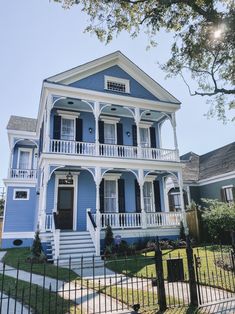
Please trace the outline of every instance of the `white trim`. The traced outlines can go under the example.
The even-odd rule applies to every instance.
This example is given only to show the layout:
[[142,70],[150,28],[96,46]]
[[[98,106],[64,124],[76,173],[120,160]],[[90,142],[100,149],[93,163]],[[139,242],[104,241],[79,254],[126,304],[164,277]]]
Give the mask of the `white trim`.
[[35,234],[35,232],[3,232],[2,235],[2,240],[7,239],[12,239],[12,240],[16,238],[34,238]]
[[78,192],[77,189],[78,185],[77,180],[78,182],[78,177],[80,173],[75,173],[71,172],[71,173],[73,176],[73,184],[65,185],[59,185],[59,179],[65,179],[65,174],[62,174],[61,172],[58,174],[55,173],[55,180],[54,199],[54,205],[53,212],[57,212],[58,200],[58,188],[61,187],[73,187],[74,191],[73,202],[73,230],[76,231],[77,229],[77,212],[78,208],[77,203],[77,196]]
[[198,183],[192,185],[198,186],[197,185],[201,186],[209,184],[214,183],[225,180],[231,179],[235,179],[235,171],[233,171],[219,175],[211,177],[207,179],[199,180]]
[[116,91],[114,92],[128,93],[126,94],[130,93],[130,81],[127,79],[125,79],[117,77],[110,76],[104,75],[104,89],[110,91],[115,91],[108,88],[108,81],[111,82],[119,84],[119,83],[125,85],[125,92],[121,91]]
[[220,188],[224,189],[229,188],[233,188],[235,186],[233,185],[226,185],[228,186],[223,186]]
[[[28,189],[24,189],[14,188],[13,193],[13,200],[18,201],[25,201],[29,200],[30,192],[30,190]],[[27,198],[16,198],[16,192],[27,192]]]
[[106,180],[116,180],[120,179],[120,178],[122,174],[109,173],[105,173],[103,177],[105,181]]
[[24,178],[24,183],[22,183],[22,180],[19,180],[19,181],[15,179],[3,179],[3,181],[6,187],[35,187],[37,183],[37,180],[25,179]]
[[116,124],[120,121],[120,118],[115,117],[111,116],[110,117],[108,116],[100,116],[100,120],[104,122],[104,123],[113,124],[111,123]]
[[[116,211],[114,212],[119,213],[119,201],[118,194],[119,196],[118,185],[118,179],[119,179],[121,175],[118,178],[118,175],[114,176],[116,175],[110,176],[112,175],[108,176],[105,178],[104,176],[104,180],[107,181],[114,181],[116,186]],[[115,213],[113,212],[109,212],[111,211],[106,212],[104,209],[104,213]],[[105,201],[105,195],[104,197],[104,203]],[[104,190],[105,188],[105,183],[104,185]]]
[[60,110],[56,110],[58,115],[65,118],[71,119],[71,117],[76,118],[80,116],[80,113],[79,112],[71,111]]
[[34,149],[30,148],[19,147],[18,149],[17,164],[17,169],[19,169],[20,160],[20,156],[21,152],[29,152],[29,164],[27,169],[21,169],[23,170],[27,170],[32,168],[32,150]]
[[145,178],[144,182],[152,182],[156,179],[157,175],[147,175]]
[[140,121],[139,123],[139,127],[142,128],[150,128],[153,124],[155,122],[145,121]]

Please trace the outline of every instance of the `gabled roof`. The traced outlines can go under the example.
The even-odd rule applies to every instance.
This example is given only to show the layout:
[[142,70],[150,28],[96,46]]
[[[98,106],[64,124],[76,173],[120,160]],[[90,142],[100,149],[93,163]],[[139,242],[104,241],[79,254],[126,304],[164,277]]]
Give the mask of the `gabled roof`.
[[30,118],[26,117],[16,116],[12,115],[12,117],[11,115],[8,123],[7,126],[8,131],[9,130],[13,130],[30,132],[34,132],[36,131],[36,127],[37,119]]
[[235,142],[234,142],[219,148],[207,153],[200,156],[196,154],[191,152],[184,155],[180,157],[181,161],[183,162],[185,166],[183,170],[183,181],[198,181],[211,178],[212,177],[235,171]]
[[159,84],[148,75],[129,59],[119,51],[115,52],[107,55],[66,71],[50,77],[44,81],[60,84],[68,85],[91,75],[99,72],[107,68],[117,65],[121,68],[131,76],[139,83],[161,101],[170,102],[170,103],[179,105],[181,102],[172,95]]

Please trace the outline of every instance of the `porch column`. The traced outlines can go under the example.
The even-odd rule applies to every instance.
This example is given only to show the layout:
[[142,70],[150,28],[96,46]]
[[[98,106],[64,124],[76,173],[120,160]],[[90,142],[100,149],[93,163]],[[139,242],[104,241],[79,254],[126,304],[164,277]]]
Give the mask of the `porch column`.
[[140,120],[140,112],[139,108],[135,108],[135,121],[136,125],[137,139],[137,150],[138,158],[141,158],[141,153],[140,138],[140,132],[139,128]]
[[175,157],[179,158],[179,155],[178,144],[176,130],[176,122],[175,113],[172,113],[172,121],[171,121],[173,129],[174,137],[174,143],[175,149],[177,152],[177,156]]
[[95,171],[95,176],[96,192],[96,224],[98,229],[100,229],[101,225],[100,220],[101,220],[100,213],[100,190],[101,174],[101,168],[96,168]]
[[141,220],[142,228],[145,229],[147,228],[147,221],[146,212],[144,206],[144,195],[143,191],[144,185],[144,173],[142,169],[141,168],[138,172],[139,176],[139,180],[140,194],[140,199],[141,215]]
[[180,195],[181,206],[181,210],[183,215],[183,223],[185,231],[185,234],[188,235],[189,231],[187,226],[185,210],[184,204],[183,191],[183,185],[182,172],[180,171],[178,171],[177,176],[178,176],[178,180]]
[[166,183],[167,177],[162,177],[163,194],[164,196],[164,204],[165,212],[169,212],[170,211],[169,209],[169,205],[168,196],[166,188]]
[[49,171],[48,166],[45,166],[44,169],[43,185],[40,188],[40,197],[41,201],[39,205],[39,216],[38,218],[40,222],[40,230],[43,232],[45,232],[46,214],[46,207],[47,191],[49,176]]
[[95,124],[95,148],[96,156],[99,156],[99,120],[100,106],[99,102],[95,102],[94,104],[94,108]]
[[51,110],[53,106],[53,97],[52,95],[48,95],[47,103],[46,114],[46,122],[45,144],[45,151],[48,152],[49,152],[50,146],[50,118]]

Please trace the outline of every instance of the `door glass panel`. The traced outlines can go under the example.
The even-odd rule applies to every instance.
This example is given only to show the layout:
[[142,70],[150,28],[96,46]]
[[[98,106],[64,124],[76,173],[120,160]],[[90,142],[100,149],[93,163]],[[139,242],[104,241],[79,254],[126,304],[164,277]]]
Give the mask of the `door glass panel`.
[[61,125],[61,139],[64,140],[74,140],[74,121],[75,120],[71,119],[62,118]]
[[19,169],[30,169],[30,152],[26,151],[20,151],[19,165]]
[[104,185],[104,211],[107,212],[116,212],[117,210],[117,188],[116,181],[114,180],[105,180]]
[[154,210],[153,191],[152,182],[145,182],[144,185],[143,189],[144,199],[144,207],[146,212],[153,212]]
[[104,143],[109,144],[116,144],[116,136],[115,129],[116,125],[114,124],[112,124],[104,123]]
[[140,143],[141,147],[150,147],[149,138],[149,129],[147,128],[140,128]]

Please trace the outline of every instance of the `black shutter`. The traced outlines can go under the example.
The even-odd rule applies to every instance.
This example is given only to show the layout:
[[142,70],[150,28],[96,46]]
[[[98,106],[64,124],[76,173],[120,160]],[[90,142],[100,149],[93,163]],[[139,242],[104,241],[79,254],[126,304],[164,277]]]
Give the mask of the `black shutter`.
[[159,181],[155,181],[157,180],[153,181],[154,191],[155,204],[155,208],[156,212],[161,212],[161,203],[160,190],[160,186]]
[[125,184],[124,179],[119,179],[118,182],[118,198],[119,212],[121,213],[125,213]]
[[99,189],[100,195],[100,212],[103,213],[104,213],[104,180],[103,178],[100,184],[100,191]]
[[103,121],[99,121],[99,141],[100,143],[104,143],[104,122]]
[[140,195],[140,187],[137,180],[135,178],[135,190],[136,206],[136,212],[139,213],[141,212],[141,208]]
[[156,132],[154,127],[150,127],[150,136],[151,148],[156,148]]
[[226,198],[226,193],[224,188],[221,188],[220,192],[221,194],[221,200],[222,202],[226,202],[227,201]]
[[117,123],[117,145],[123,145],[123,125],[121,123]]
[[76,118],[76,141],[82,142],[83,140],[83,120],[78,118]]
[[40,156],[43,149],[43,135],[44,131],[43,133],[44,129],[44,122],[43,120],[42,125],[40,131],[39,145],[39,149],[38,152],[39,156]]
[[136,125],[132,125],[132,132],[133,142],[133,146],[137,146],[137,126]]
[[54,116],[54,126],[53,135],[53,139],[60,139],[61,137],[61,116],[55,115]]

